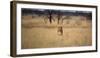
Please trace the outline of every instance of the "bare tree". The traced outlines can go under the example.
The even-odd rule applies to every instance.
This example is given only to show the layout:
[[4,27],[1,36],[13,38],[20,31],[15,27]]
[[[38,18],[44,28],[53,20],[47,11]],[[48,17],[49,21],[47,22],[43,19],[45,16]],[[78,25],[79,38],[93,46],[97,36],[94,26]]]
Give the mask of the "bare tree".
[[45,21],[45,19],[49,19],[49,22],[52,23],[52,21],[56,21],[54,20],[52,14],[53,16],[53,11],[51,10],[46,10],[47,15],[46,16],[44,19]]
[[57,17],[58,21],[57,23],[59,24],[61,22],[62,23],[63,22],[62,18],[62,14],[61,11],[58,11]]

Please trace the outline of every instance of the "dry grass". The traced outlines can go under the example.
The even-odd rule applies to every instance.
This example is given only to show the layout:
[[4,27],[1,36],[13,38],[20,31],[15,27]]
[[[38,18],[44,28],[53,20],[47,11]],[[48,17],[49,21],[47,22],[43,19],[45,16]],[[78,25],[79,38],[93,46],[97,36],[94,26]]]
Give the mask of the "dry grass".
[[[43,19],[36,17],[38,18],[32,19],[29,15],[28,19],[22,19],[22,29],[21,34],[22,32],[21,36],[22,34],[22,40],[21,38],[22,42],[22,49],[37,48],[44,48],[59,47],[64,47],[79,46],[88,46],[92,45],[92,33],[91,22],[92,24],[91,20],[85,20],[81,21],[78,19],[82,17],[77,17],[73,16],[71,19],[69,24],[65,23],[69,21],[65,20],[64,20],[62,24],[57,24],[57,20],[55,21],[51,24],[47,21],[47,23],[45,23]],[[62,27],[63,31],[63,35],[60,35],[58,31],[58,28],[59,26]],[[77,20],[78,21],[82,23],[80,24],[74,23],[76,22],[76,18]]]

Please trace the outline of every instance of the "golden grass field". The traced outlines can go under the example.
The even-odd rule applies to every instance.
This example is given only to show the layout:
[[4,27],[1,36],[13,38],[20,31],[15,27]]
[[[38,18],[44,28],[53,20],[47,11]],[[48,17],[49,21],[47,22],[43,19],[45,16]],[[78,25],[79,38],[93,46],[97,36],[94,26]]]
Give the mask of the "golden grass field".
[[[71,20],[64,20],[63,23],[59,24],[57,24],[57,20],[54,21],[50,24],[47,19],[45,22],[42,17],[31,18],[31,14],[30,16],[23,16],[22,21],[21,34],[22,38],[21,40],[22,44],[20,45],[22,45],[22,49],[26,49],[37,48],[47,48],[62,47],[70,47],[79,46],[77,47],[82,46],[88,46],[92,45],[92,20],[88,20],[84,17],[78,16],[72,16]],[[62,36],[60,33],[62,32],[59,32],[59,27],[62,27],[63,32]],[[81,18],[85,20],[80,20]],[[77,24],[78,22],[80,24]],[[77,23],[75,23],[76,21]],[[69,22],[71,23],[68,23]]]

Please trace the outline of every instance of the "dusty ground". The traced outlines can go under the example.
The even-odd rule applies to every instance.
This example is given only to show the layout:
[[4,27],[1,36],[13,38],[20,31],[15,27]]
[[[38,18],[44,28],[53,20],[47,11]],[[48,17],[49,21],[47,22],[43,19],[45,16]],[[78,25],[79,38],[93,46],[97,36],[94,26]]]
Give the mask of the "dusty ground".
[[[44,22],[44,20],[40,17],[32,19],[30,15],[28,18],[27,16],[25,20],[25,18],[22,19],[22,32],[21,30],[22,36],[22,41],[21,39],[22,43],[22,49],[37,48],[43,48],[58,47],[64,47],[79,46],[88,46],[92,45],[92,33],[91,22],[92,24],[91,20],[81,20],[80,21],[81,17],[77,17],[73,16],[71,19],[73,20],[64,20],[62,24],[57,24],[57,20],[56,20],[52,23],[51,24],[47,21],[48,22]],[[58,30],[59,27],[62,27],[63,32],[62,36]],[[77,24],[79,20],[79,22],[82,22],[78,24]],[[71,23],[66,23],[69,21]],[[75,23],[76,21],[77,19],[77,23]],[[84,16],[83,18],[85,19]]]

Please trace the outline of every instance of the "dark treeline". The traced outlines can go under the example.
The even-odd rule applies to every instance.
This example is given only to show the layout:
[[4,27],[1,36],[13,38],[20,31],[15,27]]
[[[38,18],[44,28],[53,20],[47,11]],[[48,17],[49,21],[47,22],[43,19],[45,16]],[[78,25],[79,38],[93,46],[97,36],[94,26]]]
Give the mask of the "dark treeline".
[[[32,9],[26,8],[22,8],[21,13],[22,11],[22,15],[37,14],[38,15],[50,15],[47,13],[53,12],[51,13],[54,14],[58,14],[59,12],[63,15],[72,15],[76,16],[80,15],[87,16],[91,16],[93,14],[89,11],[79,11],[67,10],[59,10],[47,9]],[[48,11],[49,11],[50,12],[48,12]]]

